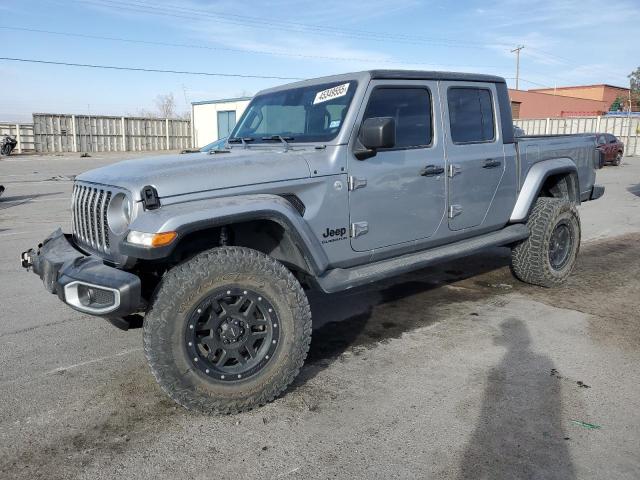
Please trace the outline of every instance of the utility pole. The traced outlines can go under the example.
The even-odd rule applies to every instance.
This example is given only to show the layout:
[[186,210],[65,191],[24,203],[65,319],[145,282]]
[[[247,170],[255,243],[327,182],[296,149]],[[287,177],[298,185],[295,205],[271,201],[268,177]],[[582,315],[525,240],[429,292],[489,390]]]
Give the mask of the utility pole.
[[511,53],[516,53],[516,79],[515,77],[516,82],[515,89],[519,90],[520,65],[520,52],[524,47],[525,49],[524,45],[521,45],[512,50],[511,49]]

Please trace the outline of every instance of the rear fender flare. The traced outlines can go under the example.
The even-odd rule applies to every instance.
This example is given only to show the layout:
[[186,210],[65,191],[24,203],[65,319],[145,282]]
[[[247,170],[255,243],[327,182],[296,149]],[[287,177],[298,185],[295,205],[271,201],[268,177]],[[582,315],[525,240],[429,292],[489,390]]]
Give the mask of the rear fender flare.
[[576,201],[580,202],[577,169],[575,164],[571,158],[562,157],[553,159],[545,160],[534,164],[529,170],[523,184],[510,217],[510,223],[522,222],[526,220],[536,199],[537,199],[545,182],[549,177],[560,174],[569,174],[574,182],[574,194],[577,196]]

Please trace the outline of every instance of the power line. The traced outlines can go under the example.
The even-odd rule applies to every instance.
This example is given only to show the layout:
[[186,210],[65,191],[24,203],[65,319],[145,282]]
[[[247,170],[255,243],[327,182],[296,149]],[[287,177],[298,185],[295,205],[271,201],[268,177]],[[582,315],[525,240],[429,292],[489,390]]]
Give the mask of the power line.
[[[156,73],[162,73],[209,76],[213,76],[237,78],[276,79],[279,80],[304,80],[300,77],[288,77],[225,73],[211,72],[199,72],[149,68],[91,64],[51,61],[35,59],[30,59],[6,57],[0,57],[0,61],[9,61],[25,63],[45,64],[61,66],[82,67],[86,68],[105,69],[128,71],[134,71]],[[545,85],[522,78],[520,80],[536,85],[547,88],[552,88]],[[515,77],[503,77],[512,81]]]
[[44,64],[79,67],[102,69],[148,72],[193,75],[210,76],[243,78],[266,79],[289,80],[302,80],[302,78],[296,77],[270,76],[246,74],[238,74],[211,72],[200,72],[173,70],[149,68],[106,65],[89,64],[65,62],[60,62],[43,60],[5,57],[0,57],[0,60],[28,63]]
[[73,0],[82,4],[150,14],[191,19],[211,18],[221,22],[253,28],[299,32],[303,31],[317,35],[331,35],[350,38],[400,43],[437,45],[455,48],[490,48],[506,44],[481,44],[474,42],[461,42],[456,40],[431,38],[418,36],[356,30],[286,21],[276,20],[270,18],[252,17],[244,15],[217,13],[169,5],[161,6],[138,0],[125,1],[113,0]]
[[[399,34],[352,29],[343,29],[334,27],[260,17],[227,13],[212,12],[168,4],[160,6],[145,0],[73,0],[83,4],[156,15],[194,19],[210,18],[220,22],[260,29],[281,30],[298,32],[302,31],[315,35],[331,35],[362,40],[369,40],[410,44],[425,44],[436,45],[450,48],[481,49],[489,49],[497,47],[511,48],[510,44],[499,42],[490,43],[462,42],[456,40],[404,34]],[[575,67],[583,67],[568,58],[564,57],[532,47],[527,46],[528,49],[545,56]],[[610,69],[596,66],[600,71],[610,73]],[[493,67],[478,67],[482,68],[495,68]]]
[[[263,50],[245,49],[225,47],[215,47],[206,45],[183,43],[166,42],[110,36],[48,30],[22,27],[4,26],[0,25],[0,29],[72,37],[111,41],[157,46],[164,46],[195,49],[202,49],[216,51],[223,51],[244,53],[312,59],[375,63],[434,66],[449,67],[461,67],[462,65],[418,62],[407,60],[375,60],[363,58],[351,57],[342,57],[315,55],[298,54],[294,53]],[[483,65],[479,66],[469,65],[464,65],[465,67],[476,68],[502,68],[502,66],[495,66]]]

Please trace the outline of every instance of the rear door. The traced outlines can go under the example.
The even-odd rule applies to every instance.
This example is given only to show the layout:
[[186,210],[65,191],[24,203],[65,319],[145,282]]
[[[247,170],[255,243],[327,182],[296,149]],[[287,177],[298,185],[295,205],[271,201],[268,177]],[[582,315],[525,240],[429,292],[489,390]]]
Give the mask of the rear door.
[[449,228],[456,231],[464,229],[490,227],[495,223],[491,216],[491,207],[505,171],[505,155],[499,128],[500,122],[495,85],[490,83],[466,82],[441,82],[440,92],[445,112],[444,125],[446,136],[445,147],[449,164],[447,173],[449,186],[448,205]]
[[[355,125],[361,125],[365,118],[380,117],[393,117],[396,123],[396,147],[379,150],[375,156],[361,161],[350,153],[349,162],[349,196],[352,237],[351,244],[354,251],[367,251],[429,237],[435,232],[443,219],[446,204],[445,189],[445,159],[442,139],[440,104],[437,83],[432,81],[409,81],[373,80],[369,86]],[[355,129],[354,137],[359,133]],[[352,153],[354,138],[350,150]]]

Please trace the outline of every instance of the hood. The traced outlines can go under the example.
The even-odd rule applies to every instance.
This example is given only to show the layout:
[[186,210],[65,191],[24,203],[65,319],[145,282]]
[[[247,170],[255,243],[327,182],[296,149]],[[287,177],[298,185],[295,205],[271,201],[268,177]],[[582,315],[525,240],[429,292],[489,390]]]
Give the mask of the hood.
[[136,201],[140,200],[140,190],[147,185],[153,185],[161,198],[191,193],[272,182],[306,178],[310,178],[310,169],[306,157],[310,152],[303,150],[290,150],[286,152],[275,149],[248,149],[234,148],[231,152],[214,154],[204,153],[164,155],[123,161],[86,172],[78,176],[76,180],[124,188],[130,191]]

